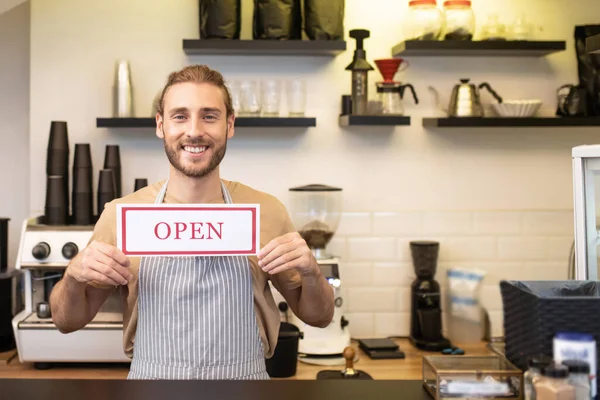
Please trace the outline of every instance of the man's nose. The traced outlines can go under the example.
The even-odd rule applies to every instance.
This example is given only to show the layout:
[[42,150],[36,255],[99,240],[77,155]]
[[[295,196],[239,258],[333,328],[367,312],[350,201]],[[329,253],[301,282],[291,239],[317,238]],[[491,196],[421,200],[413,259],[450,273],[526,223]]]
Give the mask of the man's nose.
[[205,135],[206,134],[203,122],[201,118],[202,117],[198,117],[193,119],[192,122],[188,135],[194,137],[201,137]]

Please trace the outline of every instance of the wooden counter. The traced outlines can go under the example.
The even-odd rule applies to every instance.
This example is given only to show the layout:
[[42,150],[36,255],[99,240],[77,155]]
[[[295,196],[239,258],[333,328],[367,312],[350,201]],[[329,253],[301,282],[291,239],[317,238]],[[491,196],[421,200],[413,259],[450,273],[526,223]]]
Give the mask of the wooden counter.
[[292,381],[173,381],[83,380],[79,379],[61,380],[50,379],[42,380],[7,379],[1,382],[1,395],[3,399],[16,399],[107,400],[130,400],[135,399],[152,400],[175,399],[179,400],[218,399],[269,400],[332,400],[336,399],[351,400],[432,400],[420,381],[391,380],[358,380],[352,381],[344,380]]
[[[18,361],[18,357],[15,357],[5,365],[0,365],[0,378],[53,379],[125,379],[129,369],[129,364],[57,364],[52,369],[44,370],[36,370],[32,364],[22,364]],[[354,368],[368,372],[375,380],[420,380],[422,373],[422,355],[439,355],[440,353],[423,352],[415,348],[405,339],[395,340],[406,354],[406,359],[386,360],[371,360],[363,351],[358,350],[359,359]],[[299,362],[296,376],[288,379],[297,380],[314,380],[318,372],[324,369],[340,369],[344,367],[334,366],[335,367],[309,365]],[[494,353],[487,348],[487,343],[483,342],[479,344],[465,345],[457,345],[464,350],[466,355],[488,355]],[[357,343],[353,343],[354,347],[358,349]]]

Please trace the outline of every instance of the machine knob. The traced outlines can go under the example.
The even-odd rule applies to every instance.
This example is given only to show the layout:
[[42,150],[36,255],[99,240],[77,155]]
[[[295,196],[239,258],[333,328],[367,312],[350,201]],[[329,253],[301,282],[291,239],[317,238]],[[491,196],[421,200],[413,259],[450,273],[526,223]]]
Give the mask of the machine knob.
[[280,302],[278,305],[279,310],[282,312],[287,312],[288,308],[289,308],[287,303],[285,302]]
[[65,258],[70,260],[78,254],[78,247],[75,243],[71,242],[67,242],[63,247],[62,250],[62,254]]
[[341,319],[341,328],[343,329],[347,326],[349,325],[349,321],[347,320],[342,316]]
[[50,255],[51,250],[49,245],[45,242],[40,242],[33,247],[32,252],[33,257],[39,260],[42,260],[46,258]]

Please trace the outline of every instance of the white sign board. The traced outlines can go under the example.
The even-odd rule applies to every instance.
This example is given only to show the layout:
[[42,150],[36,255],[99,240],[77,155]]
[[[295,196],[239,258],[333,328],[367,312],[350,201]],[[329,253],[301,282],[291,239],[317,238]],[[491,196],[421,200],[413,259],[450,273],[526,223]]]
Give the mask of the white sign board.
[[159,204],[117,204],[117,246],[127,256],[216,256],[239,255],[257,255],[260,244],[260,208],[258,204],[203,204],[199,205]]

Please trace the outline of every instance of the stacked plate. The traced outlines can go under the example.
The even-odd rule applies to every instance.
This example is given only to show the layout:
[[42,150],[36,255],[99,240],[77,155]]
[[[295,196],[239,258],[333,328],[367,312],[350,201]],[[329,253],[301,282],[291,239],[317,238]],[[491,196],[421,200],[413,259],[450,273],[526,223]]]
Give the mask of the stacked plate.
[[501,103],[492,103],[492,107],[494,111],[498,116],[503,117],[531,117],[535,116],[542,104],[542,100],[506,100]]

